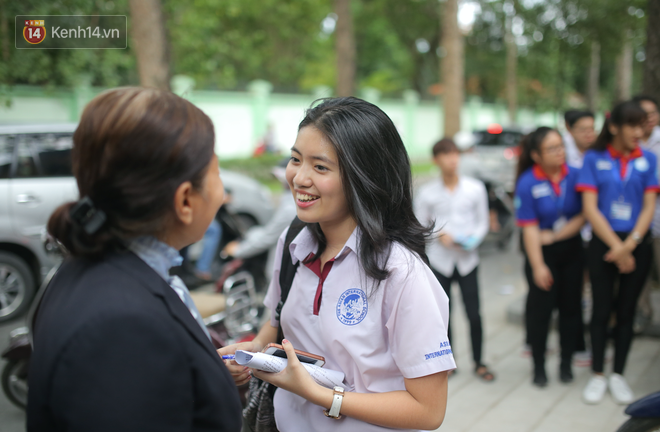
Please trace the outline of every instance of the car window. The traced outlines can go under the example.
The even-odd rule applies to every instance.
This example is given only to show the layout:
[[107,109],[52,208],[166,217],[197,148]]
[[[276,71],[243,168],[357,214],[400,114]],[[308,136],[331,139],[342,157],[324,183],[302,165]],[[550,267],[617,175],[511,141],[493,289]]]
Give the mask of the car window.
[[71,134],[42,134],[38,135],[30,136],[28,140],[34,153],[41,177],[63,177],[72,176],[71,150],[73,143]]
[[477,145],[486,146],[517,146],[520,142],[522,138],[523,134],[519,132],[511,131],[504,131],[498,134],[492,134],[485,131],[475,132],[476,141]]
[[37,167],[32,153],[29,146],[23,137],[19,138],[17,153],[17,164],[14,177],[22,178],[38,177],[38,172]]
[[13,137],[5,136],[0,136],[0,179],[9,178],[11,169],[11,165],[13,156],[14,146]]

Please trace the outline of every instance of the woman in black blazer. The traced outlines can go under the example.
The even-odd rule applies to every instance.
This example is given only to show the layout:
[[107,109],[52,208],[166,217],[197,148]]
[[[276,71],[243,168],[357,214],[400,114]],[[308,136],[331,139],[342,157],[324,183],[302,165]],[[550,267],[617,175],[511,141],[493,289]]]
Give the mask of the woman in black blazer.
[[214,130],[209,118],[189,102],[170,93],[151,89],[125,88],[106,91],[88,103],[74,136],[73,169],[82,199],[62,206],[50,217],[48,231],[64,245],[70,254],[51,282],[38,311],[34,334],[34,352],[29,369],[28,431],[239,431],[241,427],[241,407],[235,384],[213,346],[184,284],[178,278],[169,276],[169,268],[181,262],[178,250],[200,239],[222,203],[224,193],[214,150]]

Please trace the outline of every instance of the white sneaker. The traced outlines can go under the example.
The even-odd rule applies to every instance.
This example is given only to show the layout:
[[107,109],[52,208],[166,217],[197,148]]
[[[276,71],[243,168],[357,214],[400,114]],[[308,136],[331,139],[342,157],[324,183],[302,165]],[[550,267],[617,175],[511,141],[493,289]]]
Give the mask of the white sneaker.
[[609,378],[609,389],[612,396],[616,403],[623,405],[627,405],[633,402],[634,398],[634,394],[627,383],[625,379],[622,375],[614,373]]
[[607,389],[607,381],[605,377],[601,375],[593,375],[588,382],[586,386],[583,391],[583,399],[585,403],[590,404],[596,404],[601,402]]

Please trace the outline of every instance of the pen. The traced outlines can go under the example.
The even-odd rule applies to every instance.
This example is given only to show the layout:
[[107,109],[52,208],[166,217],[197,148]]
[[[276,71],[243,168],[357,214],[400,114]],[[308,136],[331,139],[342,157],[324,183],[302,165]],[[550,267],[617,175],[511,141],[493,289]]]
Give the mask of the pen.
[[223,355],[222,358],[224,360],[233,360],[235,359],[235,355],[231,354],[233,355]]

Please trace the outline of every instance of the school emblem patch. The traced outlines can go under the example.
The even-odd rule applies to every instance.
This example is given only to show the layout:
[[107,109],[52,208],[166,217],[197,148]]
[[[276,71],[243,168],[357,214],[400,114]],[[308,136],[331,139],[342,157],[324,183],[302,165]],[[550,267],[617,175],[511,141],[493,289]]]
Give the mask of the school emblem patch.
[[340,322],[346,325],[355,325],[361,322],[366,317],[368,310],[368,304],[366,295],[363,290],[356,288],[352,288],[345,291],[339,298],[336,308],[337,317]]

